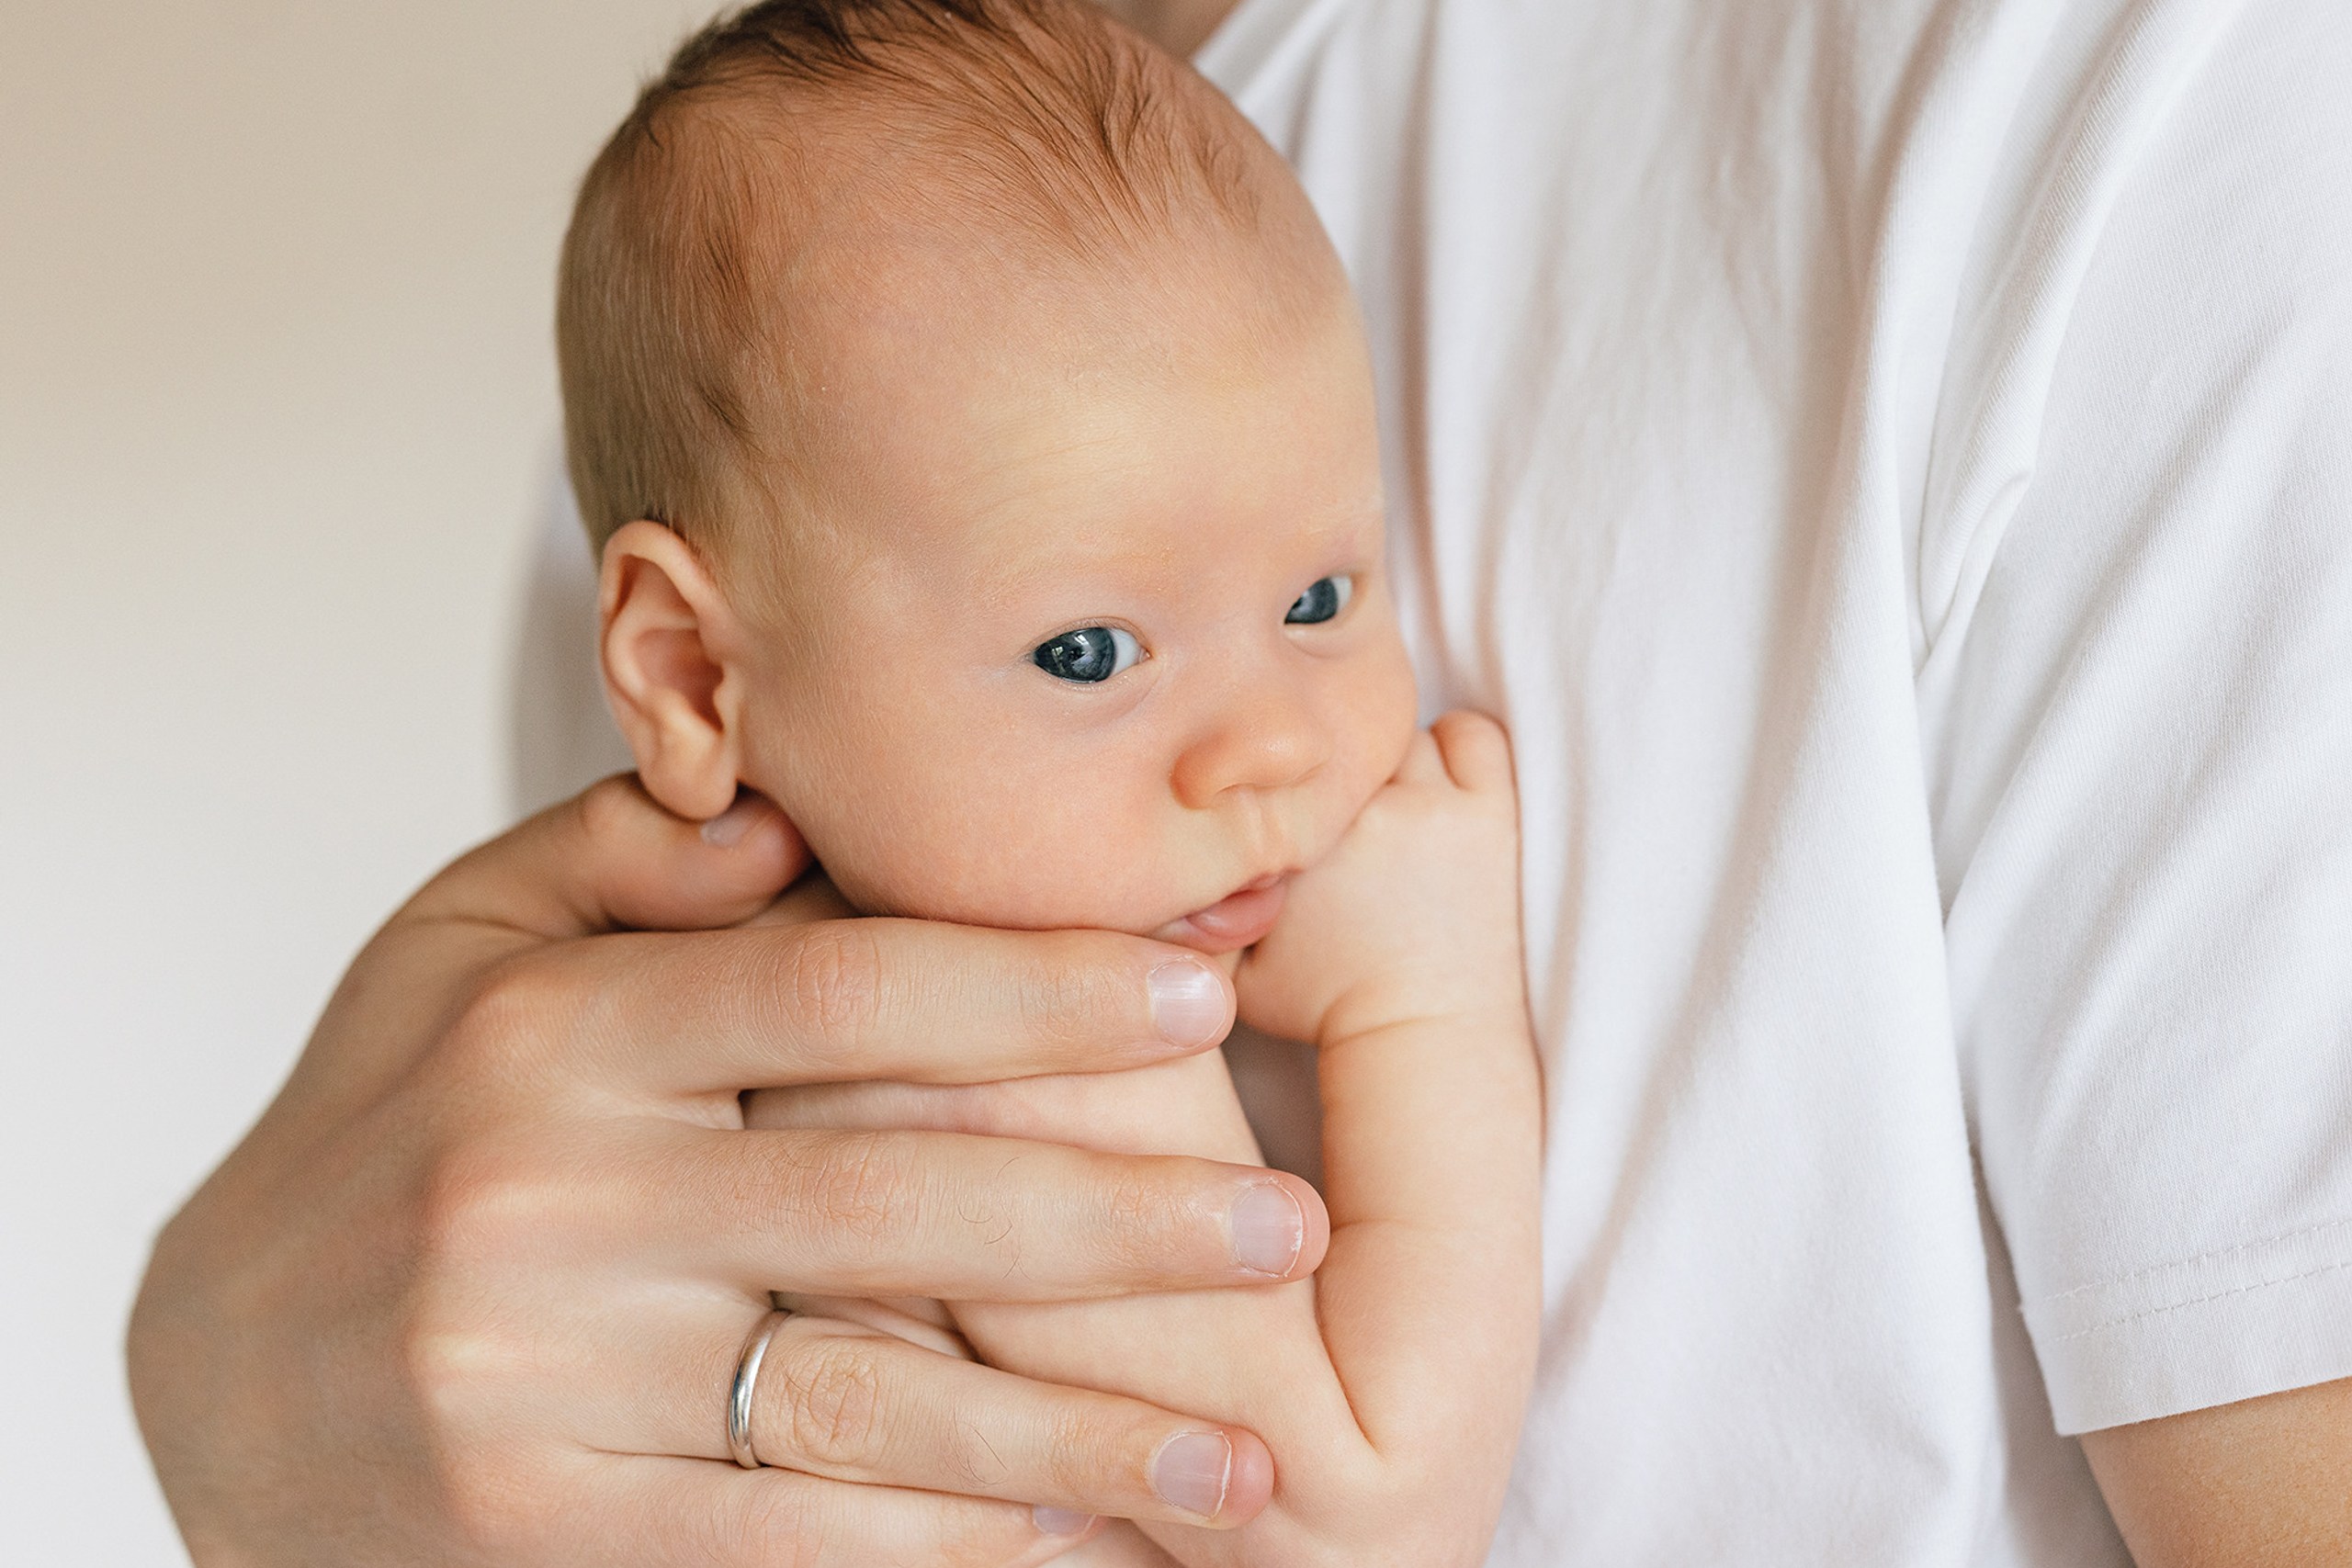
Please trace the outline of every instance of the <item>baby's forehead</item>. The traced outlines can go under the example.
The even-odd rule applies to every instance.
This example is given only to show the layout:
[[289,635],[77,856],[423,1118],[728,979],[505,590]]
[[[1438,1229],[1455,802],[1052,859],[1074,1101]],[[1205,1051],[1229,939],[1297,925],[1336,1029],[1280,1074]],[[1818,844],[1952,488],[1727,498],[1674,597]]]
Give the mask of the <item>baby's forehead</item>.
[[1262,226],[1240,227],[1217,205],[1169,203],[1155,215],[1155,230],[1082,243],[955,189],[944,194],[921,152],[871,146],[840,160],[778,160],[798,185],[756,221],[772,223],[770,276],[746,335],[748,380],[763,386],[756,447],[784,478],[808,484],[868,477],[865,465],[918,466],[933,457],[995,480],[1050,455],[1067,468],[1116,467],[1138,446],[1137,432],[1117,426],[1123,398],[1148,384],[1163,398],[1212,397],[1289,351],[1306,323],[1352,310],[1329,253]]
[[1082,587],[1137,605],[1183,595],[1225,566],[1311,557],[1381,531],[1380,478],[1369,371],[1343,295],[1317,318],[1285,325],[1197,299],[1157,322],[1127,325],[1132,342],[1106,345],[1107,332],[1085,325],[1058,342],[1044,313],[1000,312],[935,334],[868,335],[865,358],[808,402],[794,447],[791,526],[803,536],[798,595],[895,596],[947,587],[975,605],[1030,606],[1048,592]]

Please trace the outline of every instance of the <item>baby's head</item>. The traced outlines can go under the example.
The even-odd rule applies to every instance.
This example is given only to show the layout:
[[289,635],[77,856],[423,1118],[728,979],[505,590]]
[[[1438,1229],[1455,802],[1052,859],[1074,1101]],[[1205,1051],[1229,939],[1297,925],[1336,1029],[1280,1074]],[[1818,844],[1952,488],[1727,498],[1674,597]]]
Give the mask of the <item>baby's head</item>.
[[1336,258],[1288,170],[1214,88],[1078,0],[778,0],[718,23],[685,47],[618,130],[587,176],[563,258],[559,324],[571,478],[603,560],[604,664],[608,694],[651,794],[686,817],[714,817],[747,784],[784,808],[845,896],[866,910],[1035,929],[1089,926],[1161,934],[1215,951],[1255,940],[1280,897],[1262,887],[1323,856],[1403,756],[1415,702],[1387,584],[1371,377],[1356,313]]

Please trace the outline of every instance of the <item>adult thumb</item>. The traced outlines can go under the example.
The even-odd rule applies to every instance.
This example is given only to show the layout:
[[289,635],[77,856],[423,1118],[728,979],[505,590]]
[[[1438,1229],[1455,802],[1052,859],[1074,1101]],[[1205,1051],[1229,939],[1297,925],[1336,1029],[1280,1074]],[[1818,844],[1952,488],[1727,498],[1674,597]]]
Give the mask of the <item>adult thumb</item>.
[[605,779],[572,799],[551,807],[455,862],[419,892],[397,919],[475,920],[559,942],[621,929],[690,930],[730,926],[760,911],[805,870],[810,858],[805,842],[778,808],[754,792],[743,791],[729,811],[705,824],[681,818],[653,801],[631,773]]

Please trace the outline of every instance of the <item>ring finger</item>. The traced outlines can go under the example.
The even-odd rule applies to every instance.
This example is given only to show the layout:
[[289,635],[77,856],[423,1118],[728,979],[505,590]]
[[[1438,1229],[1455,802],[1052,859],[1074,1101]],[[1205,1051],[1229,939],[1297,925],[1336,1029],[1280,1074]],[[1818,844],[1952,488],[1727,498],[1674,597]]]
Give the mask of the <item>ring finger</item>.
[[[1175,1415],[1128,1398],[1037,1382],[929,1349],[861,1325],[796,1314],[777,1325],[752,1383],[751,1446],[763,1464],[842,1481],[938,1491],[1036,1505],[1075,1513],[1228,1528],[1251,1518],[1271,1496],[1273,1464],[1262,1442],[1248,1431]],[[739,1333],[714,1336],[701,1346],[667,1420],[669,1452],[727,1461],[725,1409],[744,1340]]]

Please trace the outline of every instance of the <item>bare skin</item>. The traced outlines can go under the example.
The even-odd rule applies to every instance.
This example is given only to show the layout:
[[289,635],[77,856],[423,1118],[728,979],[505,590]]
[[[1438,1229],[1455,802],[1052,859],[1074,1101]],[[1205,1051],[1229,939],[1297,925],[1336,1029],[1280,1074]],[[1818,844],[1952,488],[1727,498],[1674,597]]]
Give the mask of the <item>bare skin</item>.
[[2140,1568],[2303,1568],[2352,1562],[2352,1381],[2342,1381],[2084,1435],[2083,1447]]
[[[658,808],[630,781],[612,781],[468,855],[419,892],[356,961],[277,1103],[161,1236],[130,1331],[131,1389],[159,1475],[198,1564],[771,1565],[1035,1564],[1067,1551],[1102,1513],[1198,1520],[1152,1492],[1148,1462],[1172,1437],[1213,1430],[1251,1454],[1252,1434],[1098,1393],[1053,1387],[907,1347],[876,1357],[820,1335],[796,1340],[763,1383],[754,1429],[777,1445],[860,1418],[876,1440],[835,1477],[731,1466],[719,1416],[735,1351],[769,1292],[1061,1298],[1265,1281],[1232,1253],[1230,1213],[1243,1196],[1282,1182],[1308,1221],[1292,1278],[1319,1262],[1327,1232],[1314,1190],[1287,1177],[1193,1159],[1122,1159],[1007,1139],[741,1130],[740,1089],[820,1084],[844,1072],[942,1082],[1126,1067],[1195,1052],[1225,1032],[1231,1003],[1217,976],[1156,1010],[1150,976],[1187,953],[1114,933],[1023,935],[914,922],[821,920],[788,905],[742,931],[807,864],[806,849],[774,809],[752,802],[707,834]],[[1218,1523],[1238,1522],[1265,1500],[1237,1489]]]

